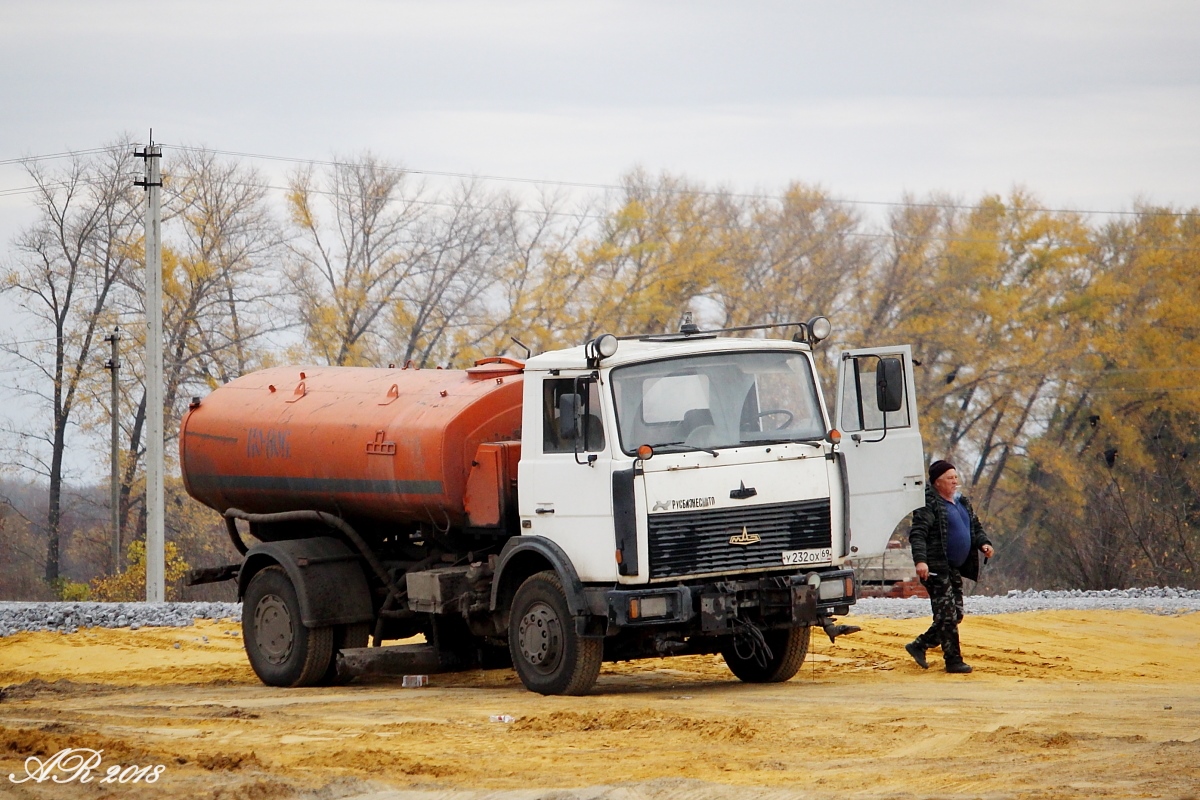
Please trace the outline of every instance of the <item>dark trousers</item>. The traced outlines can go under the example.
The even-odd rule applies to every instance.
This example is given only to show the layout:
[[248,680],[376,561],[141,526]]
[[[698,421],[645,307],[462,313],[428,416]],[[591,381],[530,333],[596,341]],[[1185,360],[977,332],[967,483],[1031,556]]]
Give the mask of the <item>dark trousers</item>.
[[922,581],[930,597],[933,617],[933,622],[929,629],[916,638],[918,645],[925,648],[941,647],[946,665],[963,662],[959,645],[958,624],[963,620],[963,589],[962,578],[958,571],[952,567]]

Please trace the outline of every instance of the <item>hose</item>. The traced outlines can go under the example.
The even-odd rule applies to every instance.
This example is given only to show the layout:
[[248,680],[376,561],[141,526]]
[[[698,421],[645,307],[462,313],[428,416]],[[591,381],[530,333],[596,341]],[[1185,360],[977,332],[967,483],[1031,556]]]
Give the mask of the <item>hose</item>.
[[231,540],[233,545],[240,555],[244,556],[248,553],[248,548],[241,537],[236,525],[236,518],[228,516],[228,511],[224,519]]
[[[746,661],[753,659],[763,668],[767,668],[773,657],[773,653],[762,632],[757,626],[750,622],[736,618],[732,619],[735,629],[733,643],[735,655]],[[742,646],[748,647],[749,653],[742,653]]]

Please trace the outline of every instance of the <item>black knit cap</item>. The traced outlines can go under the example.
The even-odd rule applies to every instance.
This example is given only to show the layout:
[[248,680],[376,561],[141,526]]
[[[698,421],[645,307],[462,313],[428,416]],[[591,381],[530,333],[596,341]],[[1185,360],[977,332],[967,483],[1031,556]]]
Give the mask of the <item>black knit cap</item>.
[[946,460],[939,460],[932,463],[929,468],[929,479],[931,484],[937,481],[942,475],[948,471],[956,469],[952,463]]

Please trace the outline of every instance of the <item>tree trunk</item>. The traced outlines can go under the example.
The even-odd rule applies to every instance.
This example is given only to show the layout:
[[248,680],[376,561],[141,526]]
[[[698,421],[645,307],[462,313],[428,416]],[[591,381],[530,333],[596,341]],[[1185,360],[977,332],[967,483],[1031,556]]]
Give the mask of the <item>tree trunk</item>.
[[60,554],[61,500],[63,479],[62,474],[62,467],[65,439],[65,433],[63,426],[56,424],[54,435],[49,482],[49,494],[47,514],[47,531],[48,537],[45,570],[45,581],[53,586],[60,578]]

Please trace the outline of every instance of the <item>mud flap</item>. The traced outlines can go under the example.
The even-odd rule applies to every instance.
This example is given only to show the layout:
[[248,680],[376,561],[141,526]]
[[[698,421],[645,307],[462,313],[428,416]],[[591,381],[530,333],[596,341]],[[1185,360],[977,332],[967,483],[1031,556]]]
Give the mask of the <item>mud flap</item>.
[[297,594],[303,624],[311,628],[373,621],[374,615],[369,587],[358,557],[342,542],[331,537],[314,538],[260,543],[249,550],[239,575],[239,598],[243,596],[251,578],[261,569],[272,564],[279,564],[285,570]]

